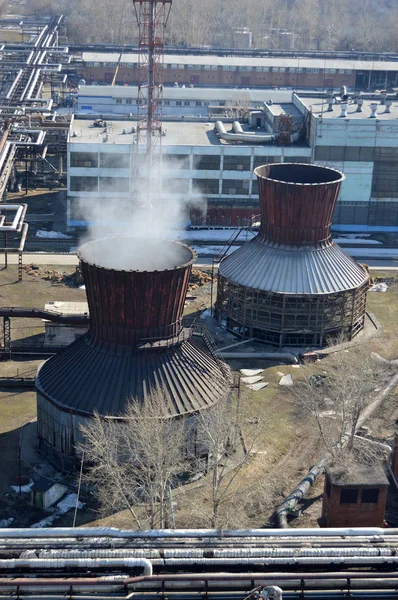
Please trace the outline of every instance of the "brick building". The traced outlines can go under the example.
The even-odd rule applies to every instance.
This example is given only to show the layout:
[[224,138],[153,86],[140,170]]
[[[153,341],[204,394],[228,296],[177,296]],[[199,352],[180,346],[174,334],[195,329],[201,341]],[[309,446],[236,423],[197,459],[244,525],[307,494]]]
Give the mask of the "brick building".
[[324,527],[382,527],[384,523],[384,517],[389,483],[382,463],[371,465],[355,465],[346,470],[339,467],[328,468],[326,473],[323,499],[322,520]]

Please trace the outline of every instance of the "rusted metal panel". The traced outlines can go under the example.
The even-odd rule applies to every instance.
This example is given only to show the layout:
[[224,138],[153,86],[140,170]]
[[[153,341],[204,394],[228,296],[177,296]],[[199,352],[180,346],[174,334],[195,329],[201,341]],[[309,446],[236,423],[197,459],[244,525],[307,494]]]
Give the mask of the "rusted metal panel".
[[330,237],[330,229],[334,210],[344,175],[335,169],[305,164],[282,163],[266,165],[256,168],[255,172],[257,176],[260,201],[261,221],[261,232],[268,238],[281,243],[299,244],[320,242]]
[[[175,248],[176,258],[181,258],[184,263],[171,268],[156,270],[121,270],[104,267],[92,261],[93,248],[88,248],[89,244],[95,244],[98,255],[111,249],[114,242],[113,237],[83,245],[79,252],[86,289],[90,315],[90,332],[104,341],[120,344],[135,344],[141,340],[166,338],[178,335],[182,325],[182,315],[191,269],[197,254],[186,246],[173,242],[165,241],[156,248],[159,253],[160,264],[164,264],[161,254],[163,249],[168,252],[172,244]],[[146,250],[144,237],[141,249],[144,256]],[[99,253],[98,244],[103,244],[104,248]],[[132,264],[137,264],[137,260],[132,260]],[[125,239],[127,245],[130,238]]]

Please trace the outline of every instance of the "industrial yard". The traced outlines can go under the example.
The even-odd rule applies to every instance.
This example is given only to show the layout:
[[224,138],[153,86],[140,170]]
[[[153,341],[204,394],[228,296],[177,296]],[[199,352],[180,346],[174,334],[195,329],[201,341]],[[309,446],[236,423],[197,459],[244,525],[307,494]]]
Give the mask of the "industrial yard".
[[[261,423],[261,436],[256,443],[250,460],[234,484],[230,507],[226,506],[225,527],[260,527],[269,523],[276,505],[288,494],[322,452],[322,448],[310,422],[296,411],[288,389],[279,387],[280,373],[291,374],[295,383],[306,374],[324,374],[333,371],[333,355],[306,367],[275,363],[257,358],[250,360],[233,360],[229,363],[238,375],[240,368],[265,369],[264,375],[269,384],[264,390],[252,391],[242,384],[240,400],[244,435],[249,439],[252,431]],[[32,432],[36,426],[31,424],[36,418],[35,392],[17,389],[1,392],[2,421],[1,450],[2,456],[7,456],[1,475],[1,486],[3,494],[15,483],[18,466],[18,450],[21,428],[27,424],[31,434],[22,443],[22,472],[28,476],[35,472],[24,462],[33,459],[31,466],[38,465],[43,470],[43,460],[37,452],[37,439]],[[40,276],[25,274],[22,282],[15,284],[16,268],[10,266],[3,274],[2,298],[4,305],[21,306],[28,296],[36,307],[61,299],[73,302],[85,300],[84,290],[44,279],[46,271],[73,273],[74,268],[52,266],[40,268]],[[398,351],[396,290],[393,284],[386,293],[370,293],[368,300],[368,309],[380,329],[364,334],[363,342],[359,337],[357,343],[363,343],[386,358],[395,358]],[[205,508],[209,491],[203,481],[195,482],[174,490],[176,525],[183,528],[189,526],[206,527]],[[125,528],[131,527],[131,515],[126,511],[104,517],[96,514],[95,504],[89,498],[85,508],[78,512],[78,524],[110,525]],[[293,519],[291,526],[318,527],[323,481],[321,477],[303,503],[302,517]],[[2,363],[2,377],[34,377],[41,360],[31,360],[26,356],[21,356]],[[22,516],[19,499],[7,496],[7,514],[15,515],[15,525],[28,526],[47,515],[36,509],[25,509]],[[372,434],[390,440],[392,433],[381,418],[382,413],[396,413],[396,391],[385,402],[378,418],[372,420]],[[200,315],[210,303],[210,282],[190,292],[197,297],[186,304],[186,313]],[[16,327],[12,335],[27,337],[44,332],[43,326],[26,319],[15,319]],[[70,526],[74,511],[70,511],[56,521],[57,526]],[[66,480],[71,490],[75,489],[76,479],[69,476]],[[57,473],[47,465],[44,470],[52,476]],[[391,271],[376,274],[391,279]],[[237,512],[236,505],[238,497],[242,508]]]
[[[0,6],[0,595],[15,600],[105,600],[109,598],[146,600],[285,600],[398,597],[398,268],[398,181],[397,168],[398,60],[394,35],[398,12],[389,0],[371,8],[355,0],[348,6],[311,0],[281,0],[277,7],[249,0],[235,13],[238,2],[205,1],[199,8],[212,24],[204,35],[196,4],[190,0],[133,0],[129,9],[110,3],[25,0]],[[354,25],[351,37],[333,30],[335,16]],[[366,30],[373,23],[388,23],[376,42]]]

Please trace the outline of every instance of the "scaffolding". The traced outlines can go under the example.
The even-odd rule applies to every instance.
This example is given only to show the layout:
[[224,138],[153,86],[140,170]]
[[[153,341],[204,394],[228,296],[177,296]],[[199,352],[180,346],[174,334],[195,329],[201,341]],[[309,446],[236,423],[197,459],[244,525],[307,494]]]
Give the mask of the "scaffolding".
[[238,285],[219,275],[216,314],[219,320],[225,320],[227,328],[242,338],[253,338],[276,347],[286,346],[295,347],[299,346],[322,347],[337,337],[350,341],[364,326],[367,292],[369,285],[368,280],[360,287],[337,293],[317,295],[293,295],[257,290]]

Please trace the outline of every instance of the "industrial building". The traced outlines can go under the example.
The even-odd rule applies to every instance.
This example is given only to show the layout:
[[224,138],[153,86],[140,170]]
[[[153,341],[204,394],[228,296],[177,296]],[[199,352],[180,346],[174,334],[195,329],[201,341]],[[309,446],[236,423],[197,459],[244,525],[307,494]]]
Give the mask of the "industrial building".
[[204,339],[199,335],[194,339],[192,329],[182,327],[182,316],[190,272],[196,255],[189,247],[175,242],[145,238],[119,236],[95,240],[82,246],[79,252],[86,289],[90,316],[89,331],[40,367],[36,380],[39,447],[48,460],[62,471],[73,471],[80,457],[79,442],[83,436],[80,427],[97,413],[104,418],[122,420],[129,401],[133,399],[142,403],[152,393],[161,393],[164,404],[164,418],[191,418],[198,412],[209,408],[229,394],[229,371],[226,365],[211,352]]
[[[342,171],[346,174],[333,218],[333,228],[356,232],[382,231],[394,235],[398,230],[398,175],[394,166],[398,155],[398,103],[395,96],[363,94],[350,97],[345,101],[337,94],[276,92],[275,100],[270,101],[266,92],[261,103],[252,90],[246,103],[252,108],[248,122],[233,123],[233,118],[221,114],[219,124],[211,117],[192,118],[179,116],[164,122],[164,135],[162,139],[163,165],[162,177],[164,194],[177,193],[186,200],[185,222],[200,226],[236,226],[247,224],[259,211],[257,182],[253,174],[255,167],[269,163],[293,162],[325,165]],[[107,207],[111,196],[128,209],[133,188],[133,169],[136,152],[134,128],[135,116],[120,121],[118,116],[107,115],[106,126],[98,127],[90,117],[74,116],[68,141],[68,225],[84,226],[91,222],[109,218]],[[200,90],[199,102],[218,103],[218,110],[224,112],[225,100],[217,99],[213,90]],[[291,117],[291,134],[279,137],[281,119]],[[195,89],[170,90],[165,88],[163,102],[172,102],[169,91],[185,94],[198,93]],[[243,90],[236,90],[235,103],[243,95]],[[106,97],[108,88],[97,87]],[[187,107],[194,113],[197,107]],[[207,91],[209,100],[203,100]]]
[[[187,85],[265,87],[272,86],[298,88],[337,88],[342,85],[355,89],[372,90],[377,88],[388,89],[398,86],[398,63],[383,56],[372,60],[322,56],[313,58],[300,56],[283,57],[267,56],[260,57],[240,56],[195,55],[191,54],[179,55],[165,54],[163,81],[165,85],[172,85],[176,82]],[[111,83],[118,65],[116,83],[123,85],[137,84],[137,71],[138,53],[125,53],[125,54],[105,52],[83,52],[81,70],[82,76],[88,83],[95,82]]]
[[362,266],[342,251],[333,241],[330,234],[330,224],[343,176],[336,170],[312,165],[290,164],[272,164],[256,168],[260,194],[261,222],[259,235],[222,260],[219,267],[216,313],[220,321],[224,321],[228,329],[244,338],[257,339],[276,346],[321,346],[334,337],[342,337],[349,340],[362,329],[364,322],[369,275]]

